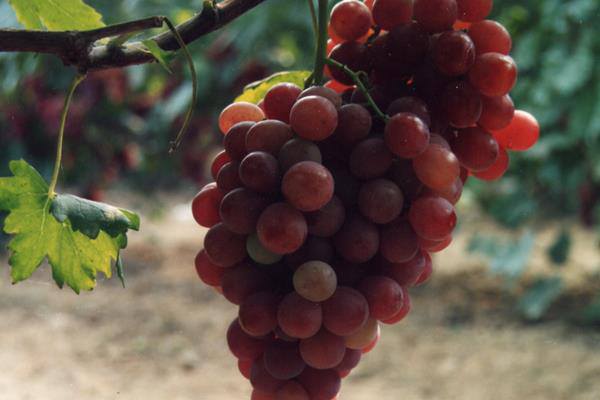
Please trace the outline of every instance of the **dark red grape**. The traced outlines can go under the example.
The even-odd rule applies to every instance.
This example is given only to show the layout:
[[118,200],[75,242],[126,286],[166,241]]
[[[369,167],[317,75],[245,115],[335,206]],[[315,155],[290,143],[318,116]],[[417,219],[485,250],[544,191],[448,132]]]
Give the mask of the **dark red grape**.
[[458,16],[458,8],[455,0],[414,0],[414,19],[418,22],[430,33],[435,33],[453,29],[452,27]]
[[334,6],[331,12],[330,24],[332,29],[338,37],[346,41],[351,41],[358,40],[368,32],[372,23],[371,11],[361,2],[356,0],[344,0]]
[[415,173],[421,182],[427,186],[435,190],[444,190],[453,185],[460,172],[460,163],[454,154],[446,148],[436,144],[430,144],[424,153],[413,159],[413,166]]
[[317,211],[310,212],[305,214],[308,227],[308,234],[315,235],[321,237],[329,237],[334,235],[341,227],[345,219],[345,208],[341,200],[337,196],[333,196],[331,200]]
[[481,97],[477,90],[470,84],[464,81],[456,81],[447,85],[442,94],[441,99],[444,115],[452,127],[463,128],[474,126],[480,118],[482,110],[482,104]]
[[260,357],[263,353],[267,345],[267,341],[263,338],[257,338],[249,336],[246,332],[244,332],[239,324],[238,319],[235,319],[230,325],[227,332],[227,340],[228,346],[232,354],[239,359],[246,360],[254,360]]
[[438,69],[443,73],[449,76],[457,76],[465,74],[471,68],[475,61],[475,57],[476,53],[474,44],[470,38],[466,33],[459,31],[449,31],[441,33],[435,40],[432,51],[433,59]]
[[380,177],[385,174],[392,164],[392,154],[382,138],[374,137],[365,140],[357,144],[350,155],[349,166],[353,175],[360,179],[372,179]]
[[482,112],[478,122],[481,127],[489,131],[500,130],[507,127],[513,119],[515,112],[515,107],[511,98],[508,94],[504,96],[490,97],[482,96]]
[[401,219],[394,222],[382,228],[380,234],[380,253],[384,258],[393,263],[398,263],[410,260],[418,251],[418,238],[408,222]]
[[265,368],[271,375],[277,379],[288,380],[297,377],[304,369],[306,365],[302,358],[301,358],[297,343],[292,343],[278,340],[276,341],[272,341],[266,348],[263,357]]
[[256,224],[261,213],[268,204],[268,200],[264,197],[248,189],[242,188],[238,188],[228,193],[222,200],[220,207],[220,214],[223,224],[230,230],[235,233],[247,235],[253,233],[256,228]]
[[431,124],[431,119],[428,106],[424,101],[417,97],[409,96],[405,96],[407,97],[402,97],[395,100],[390,104],[386,111],[387,115],[393,116],[399,113],[408,113],[413,114],[419,118],[428,126],[432,125]]
[[337,111],[335,107],[330,101],[323,97],[317,96],[308,96],[300,99],[295,103],[291,110],[290,117],[290,123],[293,130],[301,137],[308,140],[317,141],[323,140],[333,134],[337,126],[338,120]]
[[247,133],[245,137],[245,147],[248,152],[263,151],[277,157],[281,148],[285,143],[293,138],[293,133],[290,126],[278,120],[271,119],[256,123]]
[[199,277],[206,285],[213,286],[221,286],[222,277],[226,270],[226,269],[212,263],[206,253],[204,249],[197,254],[195,258],[195,265],[196,271]]
[[310,141],[299,138],[294,138],[283,145],[279,153],[278,160],[282,171],[284,172],[296,164],[303,161],[310,161],[318,163],[322,163],[322,156],[318,146]]
[[359,193],[358,203],[361,213],[371,221],[378,224],[385,224],[390,222],[400,215],[403,208],[404,197],[399,187],[391,181],[384,179],[378,179],[364,183]]
[[508,55],[512,47],[512,40],[510,34],[503,25],[495,21],[487,20],[474,23],[468,28],[468,33],[475,45],[477,54],[493,53],[500,53],[506,55]]
[[424,152],[429,143],[430,133],[426,124],[414,114],[404,113],[398,113],[391,117],[387,123],[385,129],[385,141],[389,149],[396,155],[402,158],[413,158]]
[[335,107],[338,111],[342,106],[342,99],[340,95],[332,89],[322,86],[311,86],[303,91],[298,98],[299,99],[309,96],[319,96],[328,99]]
[[483,95],[491,97],[498,96],[503,96],[509,93],[515,84],[517,79],[517,67],[513,59],[509,56],[504,55],[500,53],[485,53],[477,57],[475,63],[469,73],[469,80],[473,86],[479,90]]
[[489,15],[492,9],[493,5],[493,0],[456,0],[458,8],[458,17],[461,21],[474,22],[482,21],[484,19]]
[[332,198],[334,191],[334,180],[329,170],[322,165],[311,161],[303,161],[292,166],[284,175],[281,188],[283,194],[289,203],[299,210],[304,211],[315,211],[326,205]]
[[396,315],[403,305],[403,294],[402,289],[398,283],[392,279],[382,276],[369,276],[359,283],[358,289],[365,297],[369,305],[370,317],[375,319],[382,320],[388,319]]
[[322,303],[323,317],[323,324],[326,329],[336,335],[343,336],[347,336],[353,334],[363,327],[367,320],[369,315],[369,310],[367,301],[363,295],[353,288],[341,286],[337,288],[336,292],[328,299]]
[[270,251],[277,254],[287,254],[292,253],[300,248],[306,239],[307,233],[307,225],[304,216],[298,211],[286,203],[274,203],[265,209],[259,218],[257,225],[257,233],[262,244]]
[[483,171],[493,165],[497,158],[499,153],[499,147],[497,142],[491,134],[478,127],[459,130],[458,135],[452,143],[452,149],[462,165],[472,171]]
[[258,292],[247,297],[240,306],[239,313],[239,324],[245,332],[254,337],[262,337],[272,332],[277,326],[277,310],[279,302],[279,298],[271,292]]
[[376,0],[373,5],[372,13],[375,24],[382,29],[390,31],[397,26],[409,23],[412,19],[413,7],[413,0]]
[[345,145],[351,145],[366,138],[370,133],[372,125],[372,120],[371,115],[366,108],[358,104],[346,104],[339,109],[338,114],[338,125],[335,134],[336,139]]
[[453,205],[445,199],[438,197],[429,196],[420,198],[413,202],[409,214],[409,220],[415,231],[418,235],[426,239],[433,240],[442,240],[451,234],[456,224],[456,215]]
[[225,227],[224,223],[218,223],[208,230],[204,240],[204,247],[209,259],[215,264],[224,267],[230,267],[242,261],[246,256],[245,242],[246,242],[245,236],[234,233]]
[[377,227],[360,215],[349,215],[344,224],[338,233],[334,237],[335,248],[342,258],[350,262],[357,263],[362,263],[367,261],[374,257],[379,247],[379,233]]
[[223,192],[217,187],[216,183],[210,183],[202,188],[198,194],[194,198],[192,202],[192,213],[195,220],[201,226],[210,228],[219,222],[221,219],[218,212],[220,203],[223,198]]
[[279,305],[277,317],[279,325],[283,332],[293,338],[308,338],[313,336],[320,330],[322,323],[322,310],[320,305],[305,299],[295,292],[292,292],[285,296]]
[[290,83],[279,83],[270,88],[265,95],[264,100],[264,108],[268,118],[278,120],[287,123],[289,122],[290,110],[296,101],[302,90],[301,88],[294,84]]
[[247,121],[238,123],[232,126],[226,134],[223,140],[223,145],[227,153],[233,160],[240,161],[245,157],[248,152],[246,146],[246,136],[250,128],[256,123]]
[[240,179],[247,188],[263,193],[273,192],[277,189],[280,181],[280,177],[279,166],[276,158],[271,154],[261,151],[256,151],[247,155],[240,164],[239,171]]

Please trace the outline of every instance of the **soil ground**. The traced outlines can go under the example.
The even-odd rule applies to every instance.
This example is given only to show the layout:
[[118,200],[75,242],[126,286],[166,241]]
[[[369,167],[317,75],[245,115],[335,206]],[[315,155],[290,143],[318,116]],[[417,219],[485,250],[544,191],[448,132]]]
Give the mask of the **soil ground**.
[[[129,287],[124,291],[117,280],[101,280],[96,291],[76,296],[69,290],[59,291],[49,278],[51,272],[45,265],[27,282],[11,287],[6,267],[2,270],[0,291],[0,400],[58,400],[79,399],[102,400],[249,400],[249,385],[237,371],[236,362],[227,349],[223,335],[236,310],[212,290],[201,285],[192,267],[192,261],[202,242],[203,231],[194,225],[181,196],[170,196],[163,203],[167,210],[159,216],[147,211],[143,233],[133,234],[125,256]],[[466,224],[453,247],[435,257],[436,274],[428,285],[413,292],[413,312],[401,325],[384,327],[381,342],[344,383],[340,400],[600,400],[600,330],[571,324],[564,317],[535,324],[525,324],[511,311],[515,301],[499,280],[490,276],[482,260],[467,254],[465,248],[470,235],[483,229],[495,229],[487,223],[474,220]],[[590,274],[597,273],[600,257],[592,235],[576,230],[574,251],[566,269],[571,292],[586,292]],[[532,258],[532,272],[546,268],[542,249],[556,229],[550,228],[538,237],[536,252]]]

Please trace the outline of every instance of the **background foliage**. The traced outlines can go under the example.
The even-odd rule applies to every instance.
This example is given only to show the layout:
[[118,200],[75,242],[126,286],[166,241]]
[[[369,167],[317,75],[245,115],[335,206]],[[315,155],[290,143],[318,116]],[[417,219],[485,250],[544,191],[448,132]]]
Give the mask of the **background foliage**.
[[[244,85],[279,70],[308,68],[312,62],[312,30],[304,1],[271,0],[222,30],[206,37],[190,46],[200,81],[200,96],[191,133],[176,157],[165,157],[168,143],[176,132],[192,89],[182,58],[175,58],[172,76],[156,65],[93,73],[79,90],[70,115],[67,130],[63,182],[76,187],[87,197],[101,199],[104,188],[125,185],[146,191],[193,183],[199,186],[207,179],[206,166],[219,143],[220,135],[215,127],[219,110],[239,94]],[[511,280],[523,275],[535,238],[535,228],[548,219],[578,218],[585,227],[593,227],[600,216],[600,109],[600,37],[596,34],[600,2],[591,0],[521,2],[517,0],[496,0],[494,16],[507,26],[514,38],[513,54],[520,66],[520,79],[514,97],[517,106],[536,114],[542,126],[542,139],[532,151],[514,156],[510,172],[502,182],[491,185],[470,181],[468,189],[491,216],[505,226],[515,229],[528,227],[524,234],[509,242],[502,242],[485,234],[471,241],[470,250],[489,256],[493,271]],[[49,174],[54,154],[54,143],[65,90],[74,73],[50,57],[21,54],[0,54],[0,174],[7,175],[8,160],[25,157],[44,173]],[[101,13],[108,24],[151,15],[166,14],[175,21],[185,20],[201,7],[200,1],[180,0],[129,0],[118,2],[107,0],[87,0]],[[567,260],[571,242],[569,231],[563,230],[548,251],[549,258],[557,267],[554,273],[532,284],[520,307],[525,316],[532,319],[540,318],[563,288],[560,267]],[[13,11],[5,1],[0,6],[0,27],[18,27]],[[172,179],[184,175],[188,180]],[[590,315],[600,320],[600,313]]]

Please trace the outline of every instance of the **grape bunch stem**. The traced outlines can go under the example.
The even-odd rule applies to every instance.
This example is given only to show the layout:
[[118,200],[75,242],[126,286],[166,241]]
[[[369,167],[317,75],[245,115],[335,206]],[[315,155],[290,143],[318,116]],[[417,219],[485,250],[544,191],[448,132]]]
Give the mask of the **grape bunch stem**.
[[330,58],[326,58],[325,63],[343,70],[346,74],[350,76],[357,87],[365,96],[369,105],[375,112],[377,116],[385,122],[389,121],[389,116],[386,115],[377,105],[368,91],[360,77],[361,72],[356,72],[352,70],[345,65],[335,60]]

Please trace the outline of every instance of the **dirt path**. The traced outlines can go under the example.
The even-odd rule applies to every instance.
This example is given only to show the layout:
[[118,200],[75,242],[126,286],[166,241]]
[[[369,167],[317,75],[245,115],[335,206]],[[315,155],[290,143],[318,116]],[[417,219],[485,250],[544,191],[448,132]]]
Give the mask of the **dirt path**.
[[[196,278],[190,262],[201,243],[202,232],[189,221],[185,207],[173,207],[160,222],[147,223],[144,232],[133,239],[127,255],[128,289],[123,291],[117,281],[101,282],[94,293],[77,296],[68,291],[59,291],[48,280],[49,272],[46,267],[36,273],[32,281],[13,287],[8,282],[7,268],[2,270],[0,296],[0,400],[124,399],[129,400],[249,400],[249,384],[238,374],[234,359],[226,348],[224,333],[236,310],[213,291],[202,286]],[[558,322],[526,327],[495,309],[498,298],[489,294],[470,300],[462,289],[446,290],[455,263],[463,273],[478,261],[458,258],[462,249],[456,248],[441,259],[446,270],[437,275],[428,287],[414,291],[414,311],[404,324],[384,329],[381,343],[361,364],[344,384],[341,400],[483,400],[600,400],[600,332],[577,329]]]

